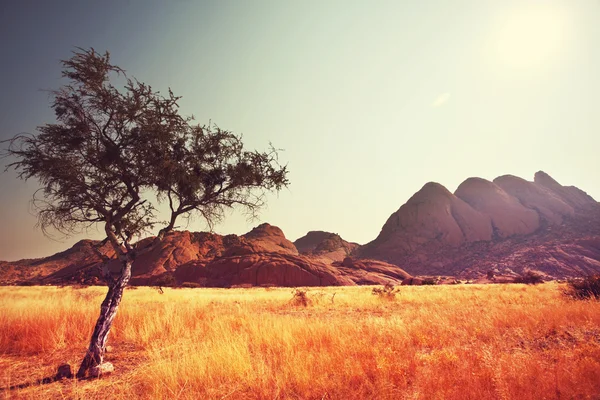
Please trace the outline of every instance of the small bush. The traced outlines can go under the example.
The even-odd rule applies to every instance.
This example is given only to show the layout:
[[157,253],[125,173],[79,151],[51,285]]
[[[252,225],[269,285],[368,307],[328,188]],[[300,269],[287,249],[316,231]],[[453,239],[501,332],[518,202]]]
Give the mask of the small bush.
[[156,278],[153,283],[153,286],[166,287],[172,287],[176,286],[176,281],[174,276],[169,273],[166,273]]
[[308,298],[307,291],[308,290],[295,288],[292,292],[293,296],[291,300],[290,299],[290,304],[294,305],[295,306],[304,306],[304,307],[308,306],[312,304],[312,300]]
[[513,282],[516,283],[520,283],[532,285],[539,284],[544,282],[543,276],[539,273],[534,271],[525,271],[524,273],[515,278]]
[[77,283],[70,286],[72,287],[70,288],[78,290],[82,289],[86,289],[90,286],[86,284]]
[[380,297],[381,298],[388,300],[393,300],[395,297],[396,293],[398,293],[400,289],[395,288],[391,283],[387,283],[382,287],[376,287],[372,289],[372,294]]
[[567,288],[564,293],[568,296],[579,300],[592,299],[600,300],[600,275],[592,275],[587,277],[578,279],[569,280],[567,283]]
[[182,288],[200,288],[203,286],[198,283],[194,282],[183,282],[181,285]]
[[250,283],[243,283],[239,284],[235,284],[228,287],[231,289],[249,289],[254,287],[254,285]]

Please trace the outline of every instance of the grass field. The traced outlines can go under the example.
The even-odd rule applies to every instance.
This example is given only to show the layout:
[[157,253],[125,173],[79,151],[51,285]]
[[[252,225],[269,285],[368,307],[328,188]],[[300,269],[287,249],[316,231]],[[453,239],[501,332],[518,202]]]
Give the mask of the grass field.
[[[561,285],[549,283],[537,286],[513,285],[473,285],[402,287],[393,301],[371,294],[372,287],[310,288],[307,293],[312,303],[305,307],[292,302],[292,289],[165,289],[164,295],[152,288],[127,289],[108,343],[112,348],[105,358],[117,367],[113,375],[90,381],[69,380],[42,385],[34,381],[54,374],[58,365],[66,361],[77,368],[85,349],[106,288],[0,287],[0,381],[0,396],[7,398],[32,398],[131,399],[135,398],[224,399],[518,399],[600,399],[600,302],[572,301],[561,296]],[[28,382],[35,382],[26,388],[5,389]]]

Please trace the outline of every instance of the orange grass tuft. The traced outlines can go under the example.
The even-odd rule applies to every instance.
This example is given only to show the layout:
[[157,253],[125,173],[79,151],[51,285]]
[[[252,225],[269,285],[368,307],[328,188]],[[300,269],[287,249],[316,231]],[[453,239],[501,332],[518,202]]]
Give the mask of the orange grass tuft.
[[[486,285],[403,287],[391,302],[372,295],[372,287],[311,288],[305,293],[311,301],[307,307],[298,307],[291,303],[290,288],[246,289],[166,289],[162,295],[150,287],[127,291],[109,340],[112,350],[105,359],[114,363],[117,371],[111,376],[91,381],[65,381],[0,392],[6,398],[49,398],[124,399],[141,398],[220,399],[309,398],[354,399],[500,399],[597,398],[600,393],[600,302],[568,300],[557,283],[537,286],[513,285]],[[0,287],[0,387],[13,386],[55,374],[57,366],[66,361],[77,367],[86,346],[106,288]]]

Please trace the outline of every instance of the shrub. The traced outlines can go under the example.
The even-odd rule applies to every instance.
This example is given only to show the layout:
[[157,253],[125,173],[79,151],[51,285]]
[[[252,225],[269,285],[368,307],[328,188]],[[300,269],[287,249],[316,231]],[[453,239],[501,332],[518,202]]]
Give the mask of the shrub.
[[71,285],[71,288],[74,289],[86,289],[90,286],[89,285],[80,283],[78,283]]
[[527,271],[526,271],[522,274],[516,277],[513,282],[515,283],[534,284],[532,285],[543,283],[544,281],[543,277],[540,273],[533,271],[529,270]]
[[156,278],[153,283],[153,286],[166,287],[173,287],[176,285],[176,281],[173,275],[169,273],[166,273]]
[[565,294],[570,297],[581,300],[594,298],[592,299],[600,300],[600,274],[596,275],[591,275],[584,278],[574,279],[567,281],[567,289],[565,290]]
[[290,299],[290,304],[294,305],[295,306],[303,306],[305,307],[312,304],[312,300],[308,298],[307,291],[306,289],[301,289],[295,288],[292,292],[293,296],[291,300]]
[[394,299],[397,292],[399,292],[399,289],[395,288],[391,283],[387,283],[382,287],[376,287],[372,289],[372,294],[380,297],[381,298],[388,300],[392,300]]
[[239,284],[235,284],[228,287],[231,289],[249,289],[254,287],[254,285],[250,283],[243,283]]
[[181,285],[182,288],[200,288],[203,286],[198,283],[194,282],[183,282]]

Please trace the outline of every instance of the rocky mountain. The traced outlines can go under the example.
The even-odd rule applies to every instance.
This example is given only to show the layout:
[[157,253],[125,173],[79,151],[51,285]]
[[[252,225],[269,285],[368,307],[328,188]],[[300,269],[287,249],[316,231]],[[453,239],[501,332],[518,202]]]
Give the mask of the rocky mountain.
[[468,178],[452,193],[438,183],[428,183],[390,216],[376,239],[355,251],[355,256],[372,258],[396,264],[413,275],[447,275],[469,278],[482,277],[492,270],[497,274],[518,274],[527,269],[534,269],[552,278],[562,278],[600,272],[600,204],[581,190],[571,186],[563,186],[542,171],[536,173],[533,182],[509,175],[498,177],[493,182],[478,178]]
[[[539,171],[532,182],[510,175],[501,176],[491,181],[479,178],[468,178],[452,193],[439,183],[429,182],[388,218],[377,238],[364,246],[348,242],[335,233],[312,231],[292,243],[277,226],[262,224],[244,235],[221,235],[205,232],[170,232],[157,247],[146,246],[154,238],[146,238],[135,244],[140,250],[133,267],[132,285],[191,285],[217,287],[244,286],[310,286],[400,283],[404,281],[420,281],[413,276],[441,276],[482,281],[491,276],[509,279],[528,270],[535,270],[553,279],[600,273],[600,204],[581,190],[571,186],[562,186],[547,174]],[[68,282],[93,283],[100,281],[100,258],[93,249],[97,242],[84,240],[65,251],[43,259],[0,262],[0,284],[24,283],[61,284]],[[110,247],[106,245],[97,250],[110,257],[114,255]],[[108,269],[118,271],[119,263],[111,262]]]
[[[91,240],[83,240],[78,242],[66,251],[60,252],[49,257],[38,259],[28,259],[12,262],[0,261],[0,283],[4,284],[17,282],[36,281],[53,277],[60,279],[73,276],[80,269],[89,267],[97,264],[100,259],[93,250],[93,245],[98,243]],[[97,249],[103,253],[111,256],[115,253],[108,245]]]
[[[300,254],[294,244],[288,240],[279,227],[263,224],[244,235],[220,235],[204,232],[177,231],[169,233],[158,246],[144,248],[154,238],[147,238],[137,243],[140,252],[133,265],[131,285],[169,285],[190,284],[213,287],[248,286],[331,286],[342,285],[399,283],[410,276],[398,267],[384,262],[364,260],[353,262],[350,258],[342,265],[341,261],[320,255],[340,252],[335,246],[353,246],[342,240],[325,240],[315,246],[319,255]],[[101,281],[100,258],[92,249],[97,242],[87,240],[79,242],[69,250],[44,259],[0,263],[0,284],[22,283],[40,284],[97,283]],[[116,261],[108,264],[110,270],[117,272],[119,265]],[[99,249],[109,256],[113,254],[108,245]]]
[[360,246],[356,243],[348,242],[342,239],[338,234],[321,231],[310,231],[304,236],[296,240],[294,244],[300,253],[304,255],[314,256],[322,258],[326,261],[342,261]]

